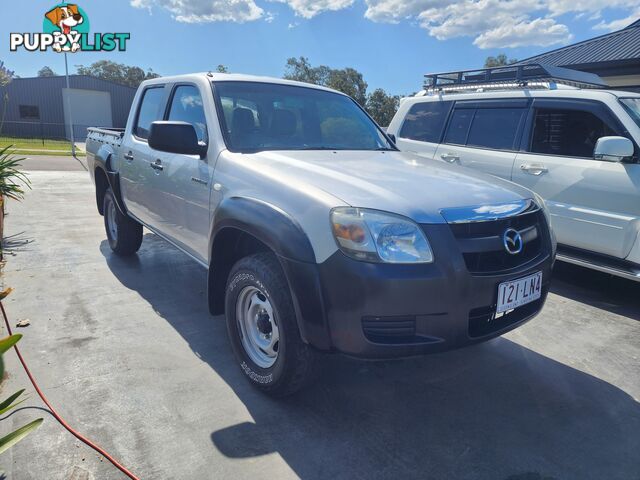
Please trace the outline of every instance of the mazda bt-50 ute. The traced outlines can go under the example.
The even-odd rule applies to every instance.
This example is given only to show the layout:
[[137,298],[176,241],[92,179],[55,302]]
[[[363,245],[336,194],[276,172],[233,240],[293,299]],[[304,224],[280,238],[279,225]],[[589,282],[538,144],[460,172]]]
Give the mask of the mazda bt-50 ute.
[[160,78],[143,82],[138,91],[125,130],[90,128],[87,143],[89,171],[95,183],[98,212],[103,215],[108,241],[116,255],[132,255],[141,247],[143,226],[162,237],[208,269],[208,297],[211,314],[225,314],[230,340],[243,373],[256,387],[278,396],[295,391],[309,379],[318,352],[339,352],[365,358],[400,357],[442,351],[486,340],[515,328],[541,311],[547,293],[555,247],[544,202],[531,191],[506,181],[401,152],[356,102],[344,94],[322,87],[278,79],[212,73]]

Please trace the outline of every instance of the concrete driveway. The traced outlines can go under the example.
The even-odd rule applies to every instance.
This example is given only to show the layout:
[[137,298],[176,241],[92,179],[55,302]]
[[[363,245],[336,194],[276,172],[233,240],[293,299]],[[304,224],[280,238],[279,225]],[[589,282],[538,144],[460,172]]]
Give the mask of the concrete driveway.
[[[224,319],[207,314],[205,271],[193,261],[149,232],[138,255],[126,260],[113,256],[107,244],[101,218],[96,211],[92,186],[86,172],[33,171],[33,188],[23,203],[10,203],[7,224],[9,250],[3,283],[16,289],[5,304],[12,321],[30,318],[21,347],[33,371],[50,398],[72,425],[102,445],[143,479],[286,479],[376,479],[380,478],[549,480],[554,479],[639,479],[640,470],[640,285],[561,264],[545,310],[533,321],[506,336],[478,346],[444,354],[392,362],[362,362],[338,356],[327,357],[323,375],[311,389],[279,402],[254,391],[242,377],[227,341]],[[61,428],[46,412],[26,407],[0,424],[3,433],[41,415],[46,418],[42,428],[0,458],[8,479],[121,479],[117,471]],[[7,356],[10,378],[2,394],[29,384],[11,352]],[[28,406],[43,406],[33,393]]]

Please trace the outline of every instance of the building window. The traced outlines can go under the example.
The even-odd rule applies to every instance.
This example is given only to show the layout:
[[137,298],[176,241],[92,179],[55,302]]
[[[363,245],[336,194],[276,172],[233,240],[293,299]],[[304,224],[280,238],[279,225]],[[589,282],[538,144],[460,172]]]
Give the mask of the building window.
[[32,105],[19,105],[19,111],[21,119],[27,119],[32,120],[34,119],[39,120],[40,118],[39,107]]

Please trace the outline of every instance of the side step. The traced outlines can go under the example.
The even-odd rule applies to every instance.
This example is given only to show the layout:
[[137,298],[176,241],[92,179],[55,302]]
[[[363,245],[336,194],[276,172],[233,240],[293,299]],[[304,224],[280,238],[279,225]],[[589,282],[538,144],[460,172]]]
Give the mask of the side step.
[[588,268],[627,279],[640,282],[640,266],[631,262],[574,248],[565,246],[558,245],[557,260]]

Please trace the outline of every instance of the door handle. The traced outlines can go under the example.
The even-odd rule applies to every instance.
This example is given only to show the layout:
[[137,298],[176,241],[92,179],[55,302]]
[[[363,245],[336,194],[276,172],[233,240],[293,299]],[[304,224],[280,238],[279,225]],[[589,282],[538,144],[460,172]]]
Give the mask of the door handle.
[[164,168],[160,159],[157,159],[155,162],[151,163],[150,164],[151,168],[152,168],[158,171],[162,171]]
[[131,151],[127,152],[129,153],[124,154],[124,159],[128,161],[132,161],[134,158]]
[[549,171],[548,170],[544,165],[538,164],[521,164],[520,169],[530,174],[537,176],[538,176]]
[[441,159],[449,163],[453,163],[460,160],[460,158],[458,155],[451,153],[445,153],[447,154],[442,154],[440,155]]

